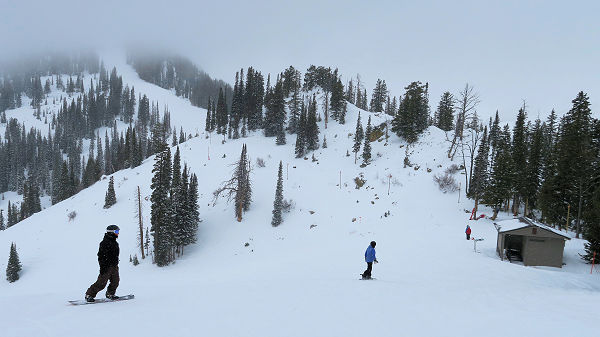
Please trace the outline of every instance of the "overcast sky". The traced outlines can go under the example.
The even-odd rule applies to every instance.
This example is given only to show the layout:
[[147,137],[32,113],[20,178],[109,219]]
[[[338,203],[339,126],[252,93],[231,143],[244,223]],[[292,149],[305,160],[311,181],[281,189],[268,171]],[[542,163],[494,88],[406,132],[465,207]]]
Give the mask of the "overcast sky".
[[498,108],[502,121],[513,123],[518,109],[526,99],[529,118],[545,117],[553,107],[561,115],[570,108],[572,100],[581,89],[589,94],[595,117],[600,116],[600,1],[388,1],[210,1],[112,1],[26,1],[0,0],[0,31],[3,37],[0,47],[0,57],[20,56],[35,48],[92,46],[110,50],[134,42],[180,52],[191,59],[212,76],[233,83],[236,70],[252,66],[263,72],[275,74],[292,64],[304,72],[310,64],[338,67],[345,80],[359,72],[369,93],[378,78],[385,79],[393,95],[403,94],[405,86],[413,81],[430,82],[430,106],[435,109],[442,91],[457,93],[467,82],[474,86],[482,99],[477,111],[483,116],[491,116]]

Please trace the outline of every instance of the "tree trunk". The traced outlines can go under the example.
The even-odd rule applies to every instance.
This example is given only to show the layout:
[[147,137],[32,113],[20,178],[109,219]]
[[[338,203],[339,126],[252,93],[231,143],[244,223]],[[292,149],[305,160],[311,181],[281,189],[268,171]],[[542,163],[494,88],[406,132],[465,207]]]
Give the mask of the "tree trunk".
[[579,196],[578,207],[576,223],[576,238],[580,238],[581,228],[580,223],[581,213],[583,198],[582,184],[580,179],[579,190]]

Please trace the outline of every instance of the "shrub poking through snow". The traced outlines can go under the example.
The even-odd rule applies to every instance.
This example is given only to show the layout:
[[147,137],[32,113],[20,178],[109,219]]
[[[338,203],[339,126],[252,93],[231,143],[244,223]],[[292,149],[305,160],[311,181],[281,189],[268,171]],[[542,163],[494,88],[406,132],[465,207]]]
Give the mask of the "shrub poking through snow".
[[453,192],[458,190],[458,186],[453,176],[447,173],[446,173],[442,175],[436,175],[434,176],[434,180],[438,185],[439,189],[445,193],[449,192]]

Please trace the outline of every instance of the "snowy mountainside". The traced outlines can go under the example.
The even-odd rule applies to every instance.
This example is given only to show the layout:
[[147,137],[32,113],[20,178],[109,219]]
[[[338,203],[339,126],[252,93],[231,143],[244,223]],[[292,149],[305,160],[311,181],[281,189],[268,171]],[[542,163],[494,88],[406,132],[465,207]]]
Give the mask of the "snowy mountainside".
[[[170,92],[139,80],[123,63],[117,68],[125,83],[169,106],[173,125],[201,131],[199,136],[180,144],[182,159],[199,178],[201,224],[197,244],[188,247],[184,256],[168,267],[158,268],[147,259],[135,266],[128,262],[129,255],[138,254],[134,197],[138,185],[142,189],[144,224],[149,227],[152,156],[140,166],[114,173],[117,203],[109,209],[102,209],[108,178],[0,233],[0,267],[5,269],[11,241],[16,243],[24,269],[18,282],[0,281],[0,322],[5,336],[104,336],[109,328],[119,335],[162,336],[368,336],[506,336],[518,326],[520,334],[538,336],[595,336],[594,310],[600,297],[599,274],[589,275],[589,266],[582,263],[577,254],[583,252],[583,240],[573,239],[567,242],[563,269],[526,267],[499,260],[495,252],[496,233],[491,220],[467,221],[472,203],[454,193],[442,194],[432,179],[434,174],[442,173],[452,163],[446,156],[446,135],[437,128],[429,128],[417,143],[409,148],[412,167],[402,167],[407,144],[390,132],[388,144],[384,139],[372,143],[373,162],[363,169],[353,161],[352,138],[359,109],[349,104],[345,126],[331,120],[326,130],[320,121],[320,142],[326,134],[328,147],[314,151],[315,161],[294,158],[295,136],[287,135],[287,145],[275,146],[275,138],[265,138],[259,133],[223,143],[218,136],[204,137],[205,110],[193,107]],[[121,228],[120,294],[135,293],[134,301],[78,307],[66,306],[67,299],[80,299],[89,285],[96,279],[98,270],[96,252],[106,226],[116,222]],[[213,208],[213,191],[230,176],[243,144],[247,144],[252,169],[253,203],[241,222],[235,221],[233,205],[220,198]],[[293,200],[295,206],[277,229],[270,226],[278,164],[281,159],[284,169],[284,198]],[[359,275],[365,268],[363,251],[371,240],[377,241],[378,264],[373,269],[374,281],[358,281]],[[473,252],[473,243],[464,239],[464,227],[470,223],[474,237],[484,238]],[[373,126],[384,122],[386,116],[360,111],[364,127],[370,114]],[[353,179],[362,176],[366,183],[358,190]],[[78,214],[71,222],[66,215],[73,210]],[[265,167],[256,166],[257,158],[265,159]]]

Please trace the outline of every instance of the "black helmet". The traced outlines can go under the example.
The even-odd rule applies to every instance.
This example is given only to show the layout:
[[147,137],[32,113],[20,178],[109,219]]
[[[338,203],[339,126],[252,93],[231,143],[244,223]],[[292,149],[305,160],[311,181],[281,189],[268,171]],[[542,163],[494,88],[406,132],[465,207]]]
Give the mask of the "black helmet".
[[117,225],[113,224],[111,224],[106,228],[106,232],[109,233],[113,233],[118,234],[118,232],[120,229]]
[[370,245],[374,248],[375,248],[376,244],[376,242],[375,241],[371,241]]

